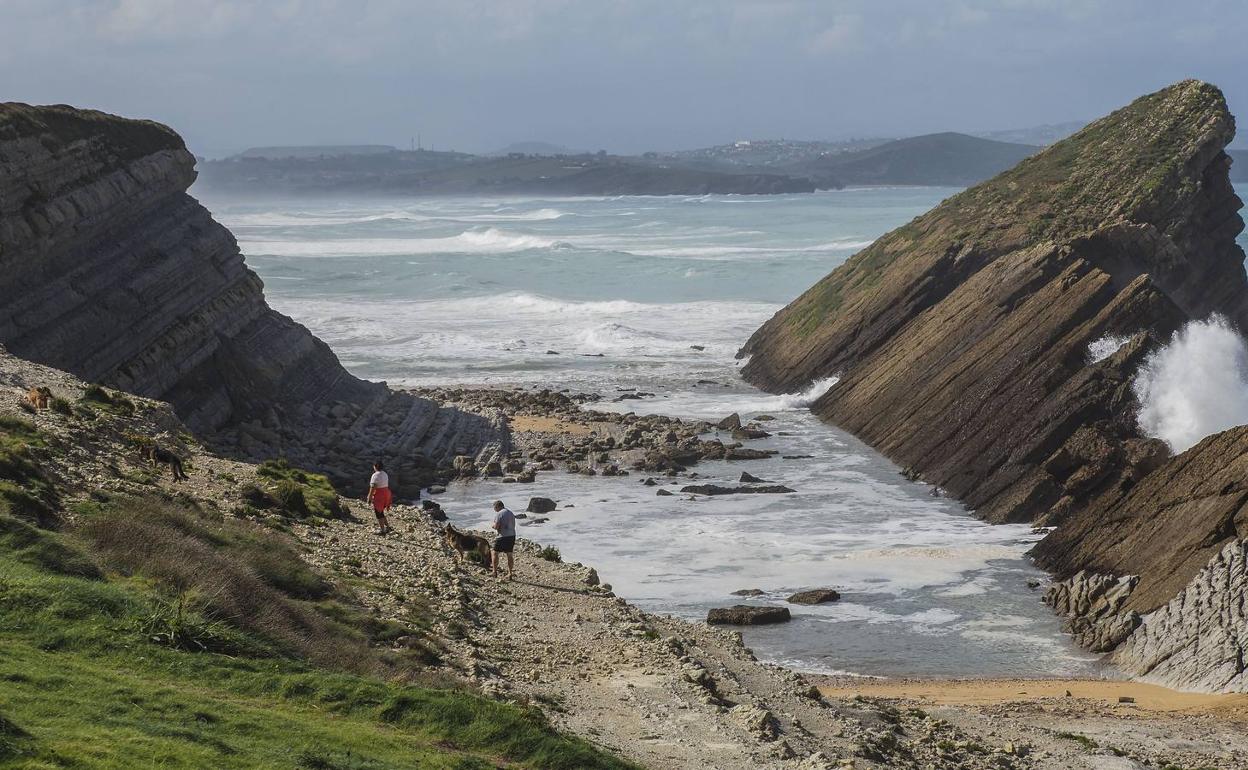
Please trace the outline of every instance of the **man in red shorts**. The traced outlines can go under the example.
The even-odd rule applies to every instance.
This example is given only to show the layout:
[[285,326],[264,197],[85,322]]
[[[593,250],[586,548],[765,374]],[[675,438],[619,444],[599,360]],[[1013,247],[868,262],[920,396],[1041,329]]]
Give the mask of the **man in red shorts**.
[[390,488],[388,475],[385,471],[383,462],[379,460],[373,464],[373,473],[370,479],[367,500],[372,504],[378,523],[377,534],[388,534],[391,530],[385,514],[392,505],[392,496]]

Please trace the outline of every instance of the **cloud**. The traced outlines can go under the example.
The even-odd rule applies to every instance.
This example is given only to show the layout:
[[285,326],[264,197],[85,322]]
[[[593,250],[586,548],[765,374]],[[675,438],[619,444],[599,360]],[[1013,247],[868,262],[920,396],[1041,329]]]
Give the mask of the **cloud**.
[[817,56],[848,53],[862,48],[862,18],[856,14],[836,17],[810,40],[807,49],[810,54]]

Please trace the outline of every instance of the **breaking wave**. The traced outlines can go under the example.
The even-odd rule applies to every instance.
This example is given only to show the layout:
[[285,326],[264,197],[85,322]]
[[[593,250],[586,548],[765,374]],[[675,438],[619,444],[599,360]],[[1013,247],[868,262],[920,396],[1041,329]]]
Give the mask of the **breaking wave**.
[[554,247],[558,241],[533,235],[513,233],[492,227],[469,230],[454,236],[435,238],[394,238],[315,240],[280,240],[252,239],[240,240],[244,252],[253,255],[302,257],[383,256],[447,253],[478,254],[505,253]]
[[1164,440],[1174,452],[1183,452],[1207,436],[1248,422],[1248,346],[1243,338],[1224,318],[1215,315],[1207,320],[1187,323],[1167,345],[1150,355],[1133,382],[1133,388],[1140,405],[1138,423],[1144,434]]

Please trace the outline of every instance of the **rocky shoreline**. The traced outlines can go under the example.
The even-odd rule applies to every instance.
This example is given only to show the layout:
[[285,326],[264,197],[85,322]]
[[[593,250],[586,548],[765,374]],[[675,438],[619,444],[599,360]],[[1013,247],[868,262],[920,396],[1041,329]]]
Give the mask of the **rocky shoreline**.
[[[45,461],[65,491],[88,497],[92,490],[178,496],[232,517],[243,515],[260,526],[282,528],[301,544],[307,560],[348,583],[379,618],[404,618],[416,602],[431,619],[430,637],[392,640],[397,651],[413,644],[434,645],[429,671],[451,676],[492,697],[540,707],[556,725],[655,770],[703,766],[726,770],[827,770],[831,768],[1044,768],[1053,770],[1188,766],[1244,768],[1243,735],[1215,748],[1197,740],[1198,731],[1233,729],[1211,717],[1141,715],[1068,702],[1057,708],[1026,698],[1005,706],[935,706],[893,694],[824,694],[815,688],[828,682],[757,661],[737,632],[645,613],[612,593],[591,567],[546,560],[538,543],[521,539],[516,582],[496,582],[478,565],[462,562],[444,545],[439,524],[419,507],[398,505],[392,517],[397,533],[385,538],[373,534],[368,511],[359,499],[340,499],[343,518],[300,520],[247,508],[245,489],[264,482],[255,465],[216,456],[193,440],[167,405],[133,396],[134,412],[69,418],[50,410],[30,415],[16,406],[29,386],[48,386],[55,397],[79,403],[87,384],[65,374],[0,353],[0,413],[31,420],[50,437]],[[558,432],[517,430],[517,445],[548,452],[547,439],[562,437],[573,455],[601,424],[636,429],[638,421],[573,409],[576,400],[539,395],[532,401],[499,391],[462,391],[459,402],[489,408],[510,397],[521,405],[509,420],[537,419],[563,424]],[[150,473],[126,436],[152,435],[184,454],[191,479],[179,483]],[[1115,735],[1113,744],[1070,739],[1092,713]],[[666,429],[678,435],[706,426],[654,418],[640,423],[666,445]],[[647,453],[645,446],[610,451]],[[1134,764],[1112,764],[1128,756]],[[812,595],[802,601],[832,600]]]
[[1148,94],[882,237],[817,283],[756,331],[739,353],[750,358],[741,371],[747,380],[772,392],[788,392],[835,374],[840,379],[813,407],[816,414],[857,436],[921,480],[943,489],[988,521],[1028,523],[1052,529],[1032,552],[1037,564],[1064,581],[1049,597],[1078,640],[1097,652],[1114,651],[1124,670],[1153,681],[1197,689],[1248,690],[1248,625],[1238,608],[1246,581],[1242,546],[1248,541],[1248,430],[1241,426],[1214,433],[1181,453],[1141,424],[1137,376],[1180,330],[1218,316],[1241,333],[1248,328],[1248,276],[1237,237],[1244,228],[1226,149],[1236,132],[1224,95],[1209,83],[1187,80]]

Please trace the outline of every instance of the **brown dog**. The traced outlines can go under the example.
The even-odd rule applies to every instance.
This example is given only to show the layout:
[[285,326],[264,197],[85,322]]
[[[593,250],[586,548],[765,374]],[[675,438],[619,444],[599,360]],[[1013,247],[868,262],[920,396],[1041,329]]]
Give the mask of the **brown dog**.
[[46,385],[29,389],[27,396],[27,400],[31,407],[37,410],[48,409],[51,396],[51,391]]
[[448,524],[444,530],[444,537],[446,542],[456,553],[461,561],[466,560],[468,552],[475,551],[480,555],[484,562],[488,564],[490,555],[490,542],[486,537],[459,530]]
[[168,465],[175,481],[189,479],[184,471],[182,462],[179,456],[171,451],[152,443],[141,446],[142,456],[155,467],[162,465]]

